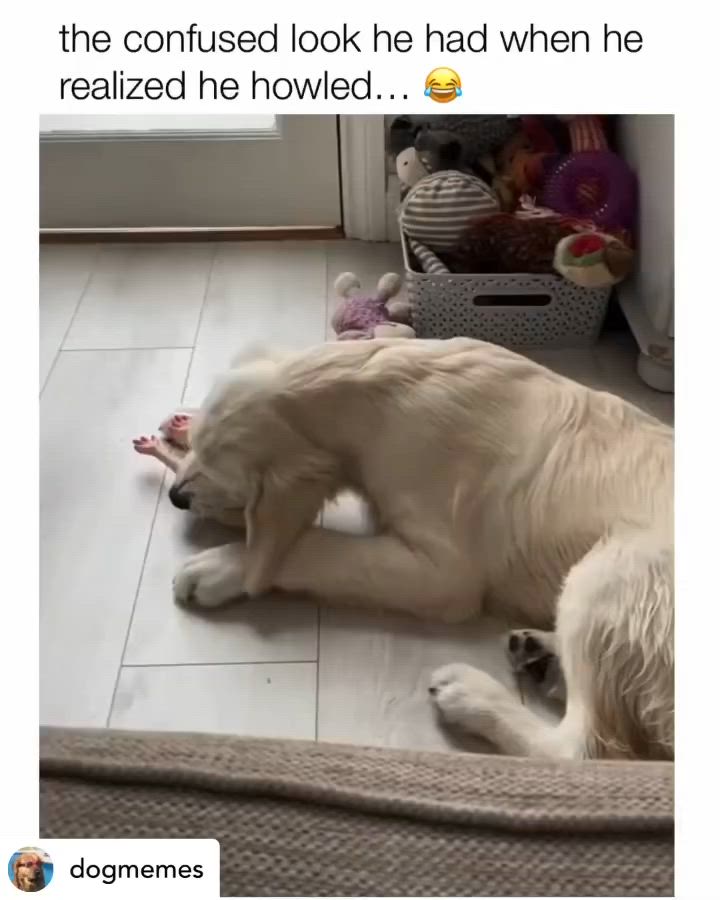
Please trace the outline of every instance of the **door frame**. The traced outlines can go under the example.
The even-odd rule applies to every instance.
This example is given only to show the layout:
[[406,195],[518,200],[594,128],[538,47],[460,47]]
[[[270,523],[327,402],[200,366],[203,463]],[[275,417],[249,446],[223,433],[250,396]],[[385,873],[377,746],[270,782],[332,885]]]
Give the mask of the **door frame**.
[[343,224],[346,237],[369,241],[384,241],[388,239],[386,211],[386,186],[385,117],[381,115],[355,115],[339,115],[339,142]]

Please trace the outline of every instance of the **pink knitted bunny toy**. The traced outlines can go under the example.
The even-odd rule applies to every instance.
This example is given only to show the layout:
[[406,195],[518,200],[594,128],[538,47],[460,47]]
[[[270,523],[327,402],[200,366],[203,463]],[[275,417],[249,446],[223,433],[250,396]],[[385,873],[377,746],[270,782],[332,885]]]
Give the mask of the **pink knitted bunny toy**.
[[415,338],[415,333],[408,323],[410,317],[410,309],[407,301],[392,298],[399,292],[401,285],[401,278],[396,273],[386,273],[379,281],[375,295],[370,296],[359,293],[361,283],[355,274],[347,272],[340,275],[335,282],[335,290],[343,300],[332,318],[332,326],[339,340],[368,339],[385,337],[404,338]]

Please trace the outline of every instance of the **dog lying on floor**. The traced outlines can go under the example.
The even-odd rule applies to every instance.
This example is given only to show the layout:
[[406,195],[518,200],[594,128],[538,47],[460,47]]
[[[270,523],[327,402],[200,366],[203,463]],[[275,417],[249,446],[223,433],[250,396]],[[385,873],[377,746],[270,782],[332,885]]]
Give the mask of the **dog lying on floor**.
[[[450,664],[433,673],[429,691],[445,721],[488,739],[507,754],[548,757],[673,758],[674,750],[673,431],[620,398],[584,387],[507,350],[481,342],[458,338],[450,341],[375,341],[334,343],[278,358],[257,358],[235,368],[219,382],[192,423],[192,450],[179,462],[170,498],[182,508],[202,507],[207,492],[227,498],[225,504],[244,513],[246,541],[204,551],[189,558],[176,575],[173,592],[180,603],[212,608],[240,595],[258,595],[273,589],[308,593],[328,603],[390,609],[456,623],[484,612],[511,616],[534,630],[515,633],[515,658],[521,666],[526,649],[536,659],[558,654],[567,693],[566,713],[558,726],[547,725],[490,675],[466,665]],[[374,536],[345,535],[313,526],[322,504],[347,488],[367,499],[379,528]]]

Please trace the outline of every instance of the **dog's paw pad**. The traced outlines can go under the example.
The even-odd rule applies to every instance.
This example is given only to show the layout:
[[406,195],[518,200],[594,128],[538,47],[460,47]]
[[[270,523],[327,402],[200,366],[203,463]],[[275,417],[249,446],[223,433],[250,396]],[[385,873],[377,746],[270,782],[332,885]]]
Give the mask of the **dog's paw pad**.
[[564,681],[556,652],[555,633],[530,629],[512,630],[507,637],[507,652],[513,671],[518,675],[526,675],[546,695],[551,699],[562,700],[565,692]]
[[507,641],[507,652],[514,670],[523,671],[534,664],[555,656],[554,634],[530,629],[514,630],[509,633]]

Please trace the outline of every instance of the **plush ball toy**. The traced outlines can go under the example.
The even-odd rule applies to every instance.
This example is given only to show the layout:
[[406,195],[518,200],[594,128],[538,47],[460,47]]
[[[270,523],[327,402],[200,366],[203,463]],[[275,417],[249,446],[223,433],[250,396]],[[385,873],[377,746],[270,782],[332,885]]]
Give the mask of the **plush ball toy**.
[[453,170],[438,172],[424,177],[409,191],[402,204],[400,212],[400,226],[406,236],[424,245],[436,253],[450,252],[455,248],[471,222],[479,217],[496,213],[500,210],[498,198],[485,182],[473,175]]
[[574,283],[587,288],[609,287],[621,281],[630,274],[633,263],[633,251],[614,237],[597,232],[585,232],[568,236],[559,241],[555,252],[554,266],[558,273]]
[[355,274],[347,272],[339,275],[335,282],[335,290],[343,301],[335,312],[332,318],[332,326],[339,340],[348,340],[380,338],[415,338],[415,331],[408,323],[410,319],[410,307],[408,301],[391,299],[398,294],[402,284],[400,276],[394,273],[387,273],[380,278],[374,296],[360,293],[361,283]]

